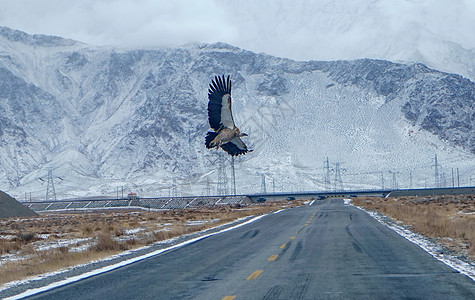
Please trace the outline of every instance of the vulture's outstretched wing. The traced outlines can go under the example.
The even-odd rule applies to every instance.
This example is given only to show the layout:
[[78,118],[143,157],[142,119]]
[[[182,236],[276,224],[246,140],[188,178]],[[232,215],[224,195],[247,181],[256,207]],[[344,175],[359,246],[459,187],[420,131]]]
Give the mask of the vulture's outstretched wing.
[[216,131],[223,127],[230,128],[230,129],[234,128],[234,121],[232,116],[231,105],[231,83],[229,75],[226,80],[224,75],[221,77],[216,77],[209,86],[209,92],[208,96],[209,100],[208,107],[208,114],[210,126]]
[[229,142],[220,146],[225,151],[232,156],[236,156],[242,154],[244,154],[248,152],[252,152],[254,150],[248,150],[247,146],[244,143],[239,137],[236,137]]

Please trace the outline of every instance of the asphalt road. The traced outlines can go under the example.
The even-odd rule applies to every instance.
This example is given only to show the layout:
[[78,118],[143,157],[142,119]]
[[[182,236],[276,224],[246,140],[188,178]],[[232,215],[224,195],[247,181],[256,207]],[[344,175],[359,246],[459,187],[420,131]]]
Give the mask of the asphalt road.
[[227,232],[212,236],[179,249],[31,297],[31,299],[230,299],[398,299],[404,298],[418,299],[475,299],[475,282],[433,258],[419,247],[404,239],[357,208],[344,205],[342,199],[316,201],[312,206],[296,208],[267,216],[255,222]]

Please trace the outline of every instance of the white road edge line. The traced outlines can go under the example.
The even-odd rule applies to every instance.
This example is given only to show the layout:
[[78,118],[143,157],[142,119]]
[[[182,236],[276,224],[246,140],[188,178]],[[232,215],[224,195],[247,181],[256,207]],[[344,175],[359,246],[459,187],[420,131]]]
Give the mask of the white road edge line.
[[5,300],[15,299],[19,299],[30,296],[53,289],[62,286],[87,278],[119,268],[153,256],[159,255],[160,254],[183,246],[188,245],[208,237],[232,230],[245,225],[250,224],[269,214],[258,216],[244,222],[217,232],[208,234],[195,238],[186,241],[176,245],[166,248],[162,249],[137,257],[127,260],[108,266],[65,279],[64,280],[52,283],[43,287],[38,288],[30,289],[22,293],[5,298]]

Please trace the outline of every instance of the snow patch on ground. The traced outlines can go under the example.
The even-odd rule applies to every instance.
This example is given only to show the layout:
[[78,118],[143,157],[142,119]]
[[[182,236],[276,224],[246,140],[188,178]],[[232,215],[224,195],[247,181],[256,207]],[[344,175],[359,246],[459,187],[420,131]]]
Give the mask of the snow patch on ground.
[[218,219],[212,219],[210,220],[188,220],[186,224],[186,225],[190,226],[203,225],[209,223],[214,223],[220,220]]

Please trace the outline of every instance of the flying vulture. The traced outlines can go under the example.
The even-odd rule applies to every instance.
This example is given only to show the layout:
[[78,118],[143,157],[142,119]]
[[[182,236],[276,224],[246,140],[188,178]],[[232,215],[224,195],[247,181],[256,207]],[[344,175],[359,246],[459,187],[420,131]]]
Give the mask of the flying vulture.
[[236,156],[250,152],[240,137],[247,136],[247,134],[241,132],[235,125],[232,114],[231,103],[231,86],[230,75],[226,79],[224,75],[221,77],[217,76],[209,86],[208,95],[209,100],[208,107],[208,114],[210,126],[215,132],[209,131],[205,139],[206,148],[218,148],[220,147],[230,155],[232,156]]

